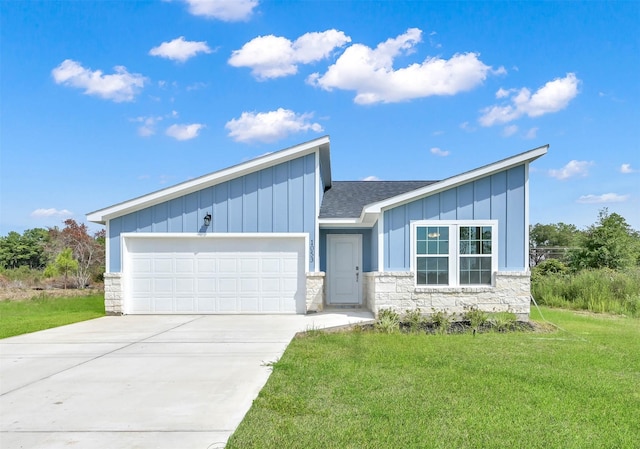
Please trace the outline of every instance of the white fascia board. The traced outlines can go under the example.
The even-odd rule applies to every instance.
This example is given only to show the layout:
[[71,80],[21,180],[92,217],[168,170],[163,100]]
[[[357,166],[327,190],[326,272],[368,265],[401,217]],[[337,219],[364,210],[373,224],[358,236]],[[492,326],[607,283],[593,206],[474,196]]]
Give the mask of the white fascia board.
[[466,172],[409,192],[375,203],[370,204],[364,207],[360,220],[364,220],[366,214],[380,214],[382,210],[391,207],[396,207],[423,197],[430,195],[473,181],[516,166],[529,163],[547,153],[549,145],[545,145],[509,158]]
[[[319,234],[320,236],[318,217],[319,218],[321,198],[320,191],[321,187],[320,158],[320,152],[316,152],[315,157],[315,170],[316,178],[314,183],[315,193],[314,237],[314,251],[313,255],[314,265],[314,272],[319,272]],[[307,263],[307,270],[311,269]]]
[[330,143],[329,135],[272,153],[184,182],[173,186],[102,209],[87,214],[87,220],[94,223],[105,224],[107,220],[182,196],[262,169],[271,166],[311,153],[320,149],[328,152]]
[[385,272],[384,264],[385,256],[384,233],[384,214],[380,214],[378,221],[378,233],[377,237],[378,241],[378,265],[377,272]]
[[525,271],[529,271],[530,267],[530,247],[530,206],[529,179],[529,161],[525,165],[525,185],[524,189],[525,197],[525,203],[524,212],[525,216],[524,223],[524,230],[525,234],[524,245],[524,263]]
[[318,221],[320,229],[329,228],[355,228],[372,227],[375,222],[370,224],[364,223],[358,218],[352,218],[350,219],[319,219]]

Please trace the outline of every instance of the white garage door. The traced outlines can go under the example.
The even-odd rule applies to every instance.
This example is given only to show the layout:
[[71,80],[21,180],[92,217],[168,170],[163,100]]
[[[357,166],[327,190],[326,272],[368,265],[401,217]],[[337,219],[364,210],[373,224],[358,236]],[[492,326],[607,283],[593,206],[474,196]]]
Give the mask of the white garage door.
[[305,313],[305,241],[303,237],[266,238],[262,237],[224,237],[197,236],[193,237],[125,237],[124,266],[125,313],[136,314],[245,313]]

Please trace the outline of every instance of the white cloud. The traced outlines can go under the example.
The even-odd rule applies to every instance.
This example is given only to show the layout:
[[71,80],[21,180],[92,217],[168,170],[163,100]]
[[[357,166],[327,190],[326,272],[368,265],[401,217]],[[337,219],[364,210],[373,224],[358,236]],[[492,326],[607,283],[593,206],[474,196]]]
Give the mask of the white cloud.
[[293,111],[281,108],[274,111],[257,113],[253,112],[243,112],[239,118],[233,119],[226,123],[225,128],[229,130],[229,136],[238,142],[274,142],[295,133],[308,131],[319,132],[323,131],[322,126],[318,123],[313,123],[309,120],[314,115],[309,113],[303,114],[297,114]]
[[165,119],[178,118],[178,112],[172,109],[171,113],[167,114],[163,116],[139,116],[128,120],[131,122],[142,124],[138,127],[138,135],[144,137],[148,137],[152,135],[156,134],[156,130],[158,123]]
[[197,137],[201,129],[204,128],[204,124],[193,123],[195,124],[174,124],[170,126],[166,129],[165,134],[176,139],[181,141],[193,139],[193,138]]
[[209,18],[213,18],[228,22],[235,21],[244,21],[249,19],[253,12],[253,10],[258,4],[258,0],[184,0],[188,5],[188,10],[192,15],[203,16]]
[[329,91],[334,88],[356,91],[355,102],[359,104],[387,103],[400,102],[435,95],[451,95],[470,90],[482,83],[492,69],[480,61],[476,53],[456,54],[448,60],[436,57],[428,58],[421,63],[414,63],[404,68],[394,69],[393,64],[395,58],[403,54],[410,54],[421,40],[422,30],[412,27],[405,33],[381,43],[374,49],[361,44],[350,45],[334,64],[330,66],[324,76],[316,73],[308,78],[308,83]]
[[156,126],[159,121],[163,120],[163,116],[155,116],[157,117],[150,116],[146,117],[144,116],[140,116],[135,118],[129,120],[129,121],[138,123],[142,123],[138,128],[138,134],[143,137],[147,137],[156,134]]
[[639,172],[640,170],[633,169],[631,166],[631,164],[625,163],[623,163],[620,167],[620,172],[624,174],[627,174]]
[[476,131],[476,128],[471,126],[469,122],[467,120],[459,125],[460,129],[461,129],[467,132],[472,132]]
[[187,86],[186,87],[186,91],[194,91],[206,88],[207,86],[208,88],[208,84],[204,82],[195,82]]
[[588,176],[588,167],[594,164],[593,162],[572,160],[560,169],[550,169],[548,173],[550,176],[560,180],[564,180],[569,178],[578,176],[583,177]]
[[594,194],[580,196],[577,201],[578,203],[589,204],[605,203],[622,202],[626,201],[629,197],[629,195],[621,195],[614,193],[607,193],[600,195],[592,195]]
[[180,37],[168,42],[164,42],[158,46],[153,48],[148,53],[153,56],[157,56],[181,62],[184,62],[190,58],[195,56],[199,53],[213,53],[205,41],[185,41],[184,37],[180,35]]
[[506,90],[502,88],[500,88],[496,93],[496,98],[501,99],[501,98],[505,98],[509,96],[511,91],[510,90]]
[[39,208],[30,213],[31,217],[36,218],[46,218],[54,216],[60,217],[67,216],[72,216],[73,214],[72,212],[66,209],[58,210],[54,208],[49,208],[47,209],[43,208]]
[[502,136],[507,137],[514,135],[518,130],[518,126],[516,125],[508,125],[503,130]]
[[368,176],[362,179],[362,181],[380,181],[380,180],[377,176],[371,175],[372,176]]
[[52,75],[56,83],[72,87],[83,89],[85,94],[98,96],[102,98],[119,102],[132,101],[139,92],[144,86],[146,78],[140,74],[133,73],[129,73],[124,66],[118,66],[114,67],[115,73],[106,75],[100,70],[93,71],[84,67],[79,63],[70,59],[68,59],[52,70]]
[[341,47],[352,40],[341,31],[332,29],[322,32],[312,32],[304,34],[293,42],[286,38],[272,35],[260,36],[244,44],[240,50],[233,51],[228,63],[235,67],[248,67],[252,69],[252,75],[261,80],[286,76],[296,74],[299,64],[308,64],[328,57],[335,48]]
[[539,128],[537,127],[531,127],[526,133],[524,137],[526,139],[533,139],[537,137],[537,132]]
[[448,156],[451,153],[447,150],[443,150],[437,147],[432,147],[430,150],[431,153],[437,156],[444,157]]
[[511,104],[496,105],[484,108],[479,119],[480,124],[484,126],[492,126],[496,124],[506,123],[517,119],[523,116],[536,117],[549,113],[557,112],[567,107],[570,101],[577,96],[580,81],[573,73],[569,73],[563,78],[558,78],[548,82],[532,94],[528,88],[506,90],[501,88],[496,93],[497,99],[509,98]]

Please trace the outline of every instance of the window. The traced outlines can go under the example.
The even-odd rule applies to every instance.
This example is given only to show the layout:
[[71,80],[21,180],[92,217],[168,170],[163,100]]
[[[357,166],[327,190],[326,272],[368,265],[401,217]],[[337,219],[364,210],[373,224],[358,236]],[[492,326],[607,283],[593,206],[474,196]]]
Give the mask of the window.
[[497,221],[487,222],[462,221],[454,222],[413,222],[413,268],[416,274],[416,285],[454,286],[473,285],[491,285],[493,272],[497,270]]

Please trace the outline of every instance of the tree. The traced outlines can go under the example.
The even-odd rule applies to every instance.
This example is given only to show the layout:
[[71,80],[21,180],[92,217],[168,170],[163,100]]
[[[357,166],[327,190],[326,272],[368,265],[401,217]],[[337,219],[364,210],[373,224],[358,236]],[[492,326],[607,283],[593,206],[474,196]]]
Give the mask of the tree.
[[64,289],[68,288],[67,287],[68,275],[71,273],[77,272],[79,265],[77,261],[73,257],[71,248],[66,248],[57,256],[54,262],[53,266],[56,272],[64,276]]
[[77,286],[79,288],[84,288],[93,274],[97,271],[102,269],[105,258],[104,243],[106,234],[104,230],[95,233],[91,236],[86,224],[78,224],[74,219],[68,219],[64,221],[65,226],[61,231],[57,228],[50,228],[49,232],[53,244],[51,248],[53,251],[58,252],[63,248],[67,248],[71,249],[73,258],[77,261],[78,265],[75,275]]
[[22,236],[14,231],[10,232],[6,237],[0,237],[0,266],[11,269],[18,268],[22,266],[26,266],[32,269],[41,269],[46,265],[47,259],[45,248],[49,239],[49,235],[47,230],[40,228],[25,230]]
[[616,270],[637,264],[640,245],[638,238],[638,233],[632,230],[623,217],[616,213],[609,214],[608,209],[604,208],[599,213],[597,223],[589,227],[583,235],[580,242],[580,247],[572,251],[570,255],[570,264],[573,269],[592,268],[608,268]]
[[575,225],[560,222],[553,224],[542,224],[538,223],[530,228],[530,263],[533,267],[544,260],[552,258],[564,259],[568,249],[576,245],[580,235],[580,232]]

